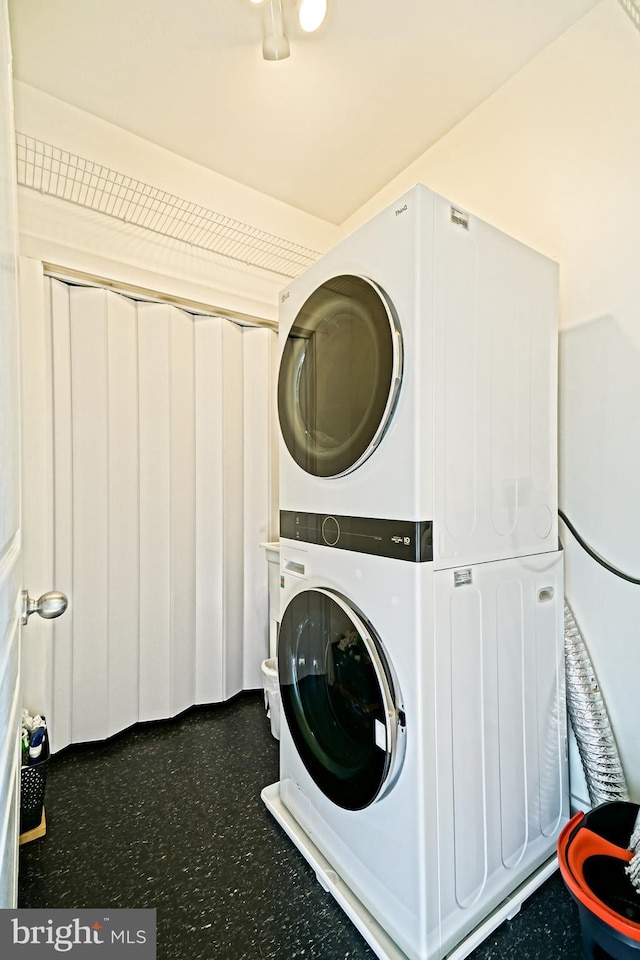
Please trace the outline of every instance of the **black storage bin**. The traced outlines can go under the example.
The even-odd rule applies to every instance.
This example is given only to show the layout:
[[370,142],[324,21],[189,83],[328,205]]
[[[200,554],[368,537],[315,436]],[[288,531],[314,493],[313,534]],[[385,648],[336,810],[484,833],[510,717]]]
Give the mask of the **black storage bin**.
[[47,769],[49,758],[49,747],[47,733],[45,729],[41,755],[35,763],[21,766],[20,820],[20,835],[38,827],[42,820],[45,793]]

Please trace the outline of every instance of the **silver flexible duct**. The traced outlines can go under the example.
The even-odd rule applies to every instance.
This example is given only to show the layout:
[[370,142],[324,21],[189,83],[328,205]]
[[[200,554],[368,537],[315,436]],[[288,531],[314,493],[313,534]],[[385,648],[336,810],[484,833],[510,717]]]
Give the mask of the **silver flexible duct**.
[[629,800],[628,790],[607,712],[587,649],[570,607],[565,600],[564,611],[564,628],[567,704],[571,725],[575,735],[585,775],[591,806],[607,801],[618,800]]

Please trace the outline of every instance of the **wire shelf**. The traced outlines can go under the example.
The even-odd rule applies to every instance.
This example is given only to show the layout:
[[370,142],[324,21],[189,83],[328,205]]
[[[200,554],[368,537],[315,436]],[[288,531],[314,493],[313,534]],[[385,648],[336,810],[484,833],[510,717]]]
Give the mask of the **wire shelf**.
[[620,0],[620,2],[637,28],[640,30],[640,0]]
[[17,179],[19,184],[62,199],[208,251],[288,277],[295,277],[321,255],[317,252],[218,213],[40,140],[16,132]]

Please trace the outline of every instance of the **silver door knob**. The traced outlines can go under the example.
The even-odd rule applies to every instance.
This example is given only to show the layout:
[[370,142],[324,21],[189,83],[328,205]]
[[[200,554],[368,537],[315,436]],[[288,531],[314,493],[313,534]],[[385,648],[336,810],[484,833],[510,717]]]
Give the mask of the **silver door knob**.
[[68,602],[66,595],[60,592],[52,591],[45,593],[36,600],[30,598],[27,591],[23,589],[22,596],[22,624],[26,625],[31,614],[37,613],[42,617],[46,619],[53,619],[63,614],[67,608]]

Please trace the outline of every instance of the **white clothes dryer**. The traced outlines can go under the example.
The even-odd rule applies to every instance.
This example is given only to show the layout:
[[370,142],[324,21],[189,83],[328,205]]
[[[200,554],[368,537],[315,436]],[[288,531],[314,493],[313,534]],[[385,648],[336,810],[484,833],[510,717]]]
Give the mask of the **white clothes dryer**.
[[[332,547],[312,541],[328,515],[301,516],[304,540],[281,539],[282,610],[278,656],[282,709],[279,782],[262,791],[265,803],[376,952],[384,960],[439,960],[446,955],[465,957],[555,869],[555,839],[568,817],[565,712],[563,692],[562,557],[556,552],[438,571],[428,558],[428,538],[421,527],[394,526],[393,521],[345,517]],[[353,547],[367,537],[367,553]]]
[[323,256],[282,292],[280,311],[280,357],[278,407],[281,432],[280,505],[283,510],[434,523],[434,563],[438,568],[557,550],[556,418],[558,265],[477,218],[467,214],[419,184]]

